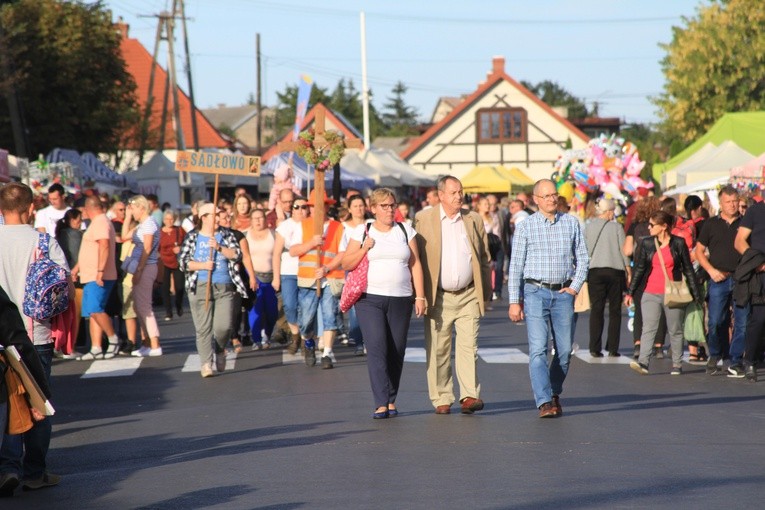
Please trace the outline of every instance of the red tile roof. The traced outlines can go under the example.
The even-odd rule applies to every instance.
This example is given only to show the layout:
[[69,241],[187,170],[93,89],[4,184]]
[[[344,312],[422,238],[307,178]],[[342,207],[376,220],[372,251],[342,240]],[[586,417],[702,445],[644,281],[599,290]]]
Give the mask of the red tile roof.
[[[132,75],[137,85],[136,95],[142,113],[145,112],[148,95],[151,70],[155,65],[155,73],[153,87],[153,104],[150,121],[150,130],[160,130],[165,85],[167,77],[167,71],[155,63],[153,57],[138,40],[129,38],[127,34],[127,26],[118,27],[122,30],[123,35],[121,46],[122,55],[127,65],[128,72]],[[219,132],[197,108],[195,114],[200,148],[225,148],[230,145]],[[191,103],[189,98],[178,86],[181,122],[186,148],[193,149],[193,137],[191,117]],[[169,94],[168,113],[164,145],[166,149],[177,149],[176,140],[172,119],[172,94]],[[131,149],[139,149],[135,147],[124,147]],[[151,150],[155,147],[146,147]]]
[[406,159],[415,153],[440,132],[469,108],[486,93],[500,82],[505,81],[536,103],[551,116],[563,124],[584,142],[588,142],[590,138],[570,122],[558,114],[535,95],[504,72],[505,59],[501,57],[494,57],[493,62],[493,68],[486,81],[479,86],[477,90],[468,96],[460,103],[445,117],[440,121],[432,126],[422,135],[414,140],[400,155],[401,158]]
[[[312,125],[317,111],[321,109],[325,112],[325,129],[333,129],[333,127],[343,133],[346,139],[357,138],[356,134],[342,119],[337,116],[328,108],[321,103],[317,103],[307,112],[299,131],[304,131]],[[278,154],[277,144],[280,142],[292,141],[292,132],[291,130],[275,143],[268,148],[261,158],[263,165],[272,157]]]

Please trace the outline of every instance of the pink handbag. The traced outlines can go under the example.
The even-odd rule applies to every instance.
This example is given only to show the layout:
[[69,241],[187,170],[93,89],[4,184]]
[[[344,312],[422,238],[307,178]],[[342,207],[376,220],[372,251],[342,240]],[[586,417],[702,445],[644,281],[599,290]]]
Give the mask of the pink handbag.
[[[367,289],[369,262],[366,252],[361,260],[354,269],[347,273],[345,282],[339,302],[340,310],[344,313],[349,311]],[[364,235],[361,242],[362,246],[370,226],[369,222],[366,227]]]

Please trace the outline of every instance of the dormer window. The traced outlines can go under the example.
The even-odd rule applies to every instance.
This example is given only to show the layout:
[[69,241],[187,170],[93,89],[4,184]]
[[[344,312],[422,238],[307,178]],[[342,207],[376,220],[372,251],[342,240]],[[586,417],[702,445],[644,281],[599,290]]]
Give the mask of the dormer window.
[[482,109],[477,112],[478,143],[512,143],[525,142],[527,139],[527,112],[521,108],[493,108],[491,109]]

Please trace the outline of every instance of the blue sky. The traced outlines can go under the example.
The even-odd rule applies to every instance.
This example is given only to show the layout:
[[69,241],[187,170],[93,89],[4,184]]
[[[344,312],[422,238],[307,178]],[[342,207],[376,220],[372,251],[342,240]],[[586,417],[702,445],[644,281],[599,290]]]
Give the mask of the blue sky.
[[[629,122],[652,122],[658,119],[648,97],[662,92],[664,80],[659,63],[665,54],[658,44],[671,41],[672,26],[683,26],[682,16],[693,17],[704,0],[652,0],[610,1],[596,0],[374,1],[327,0],[313,3],[308,0],[186,0],[190,49],[196,101],[200,108],[243,104],[256,87],[255,33],[260,33],[263,70],[263,100],[266,105],[275,105],[276,92],[296,83],[301,74],[309,74],[317,85],[332,90],[340,78],[352,79],[358,90],[361,86],[359,10],[366,11],[368,76],[374,104],[380,110],[398,80],[410,87],[404,99],[428,120],[439,98],[473,92],[491,68],[492,56],[505,56],[507,73],[515,79],[535,82],[551,79],[588,103],[599,102],[601,116],[618,116]],[[157,24],[156,18],[145,17],[169,8],[173,0],[106,0],[105,5],[131,25],[130,34],[152,52]],[[167,49],[162,45],[160,62],[165,66]],[[175,44],[181,70],[182,45]],[[180,85],[187,91],[184,78]]]

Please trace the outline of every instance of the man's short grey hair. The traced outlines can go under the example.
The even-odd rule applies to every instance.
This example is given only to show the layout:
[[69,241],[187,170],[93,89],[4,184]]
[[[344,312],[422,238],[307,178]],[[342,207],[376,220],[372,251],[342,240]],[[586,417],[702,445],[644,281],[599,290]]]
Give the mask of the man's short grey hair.
[[539,179],[535,184],[533,188],[533,194],[538,196],[538,190],[541,185],[545,183],[549,183],[555,186],[555,182],[549,179]]
[[445,187],[447,181],[452,180],[458,183],[459,184],[461,184],[461,182],[457,177],[450,175],[446,175],[441,177],[440,177],[437,182],[437,187],[438,191],[444,191]]

